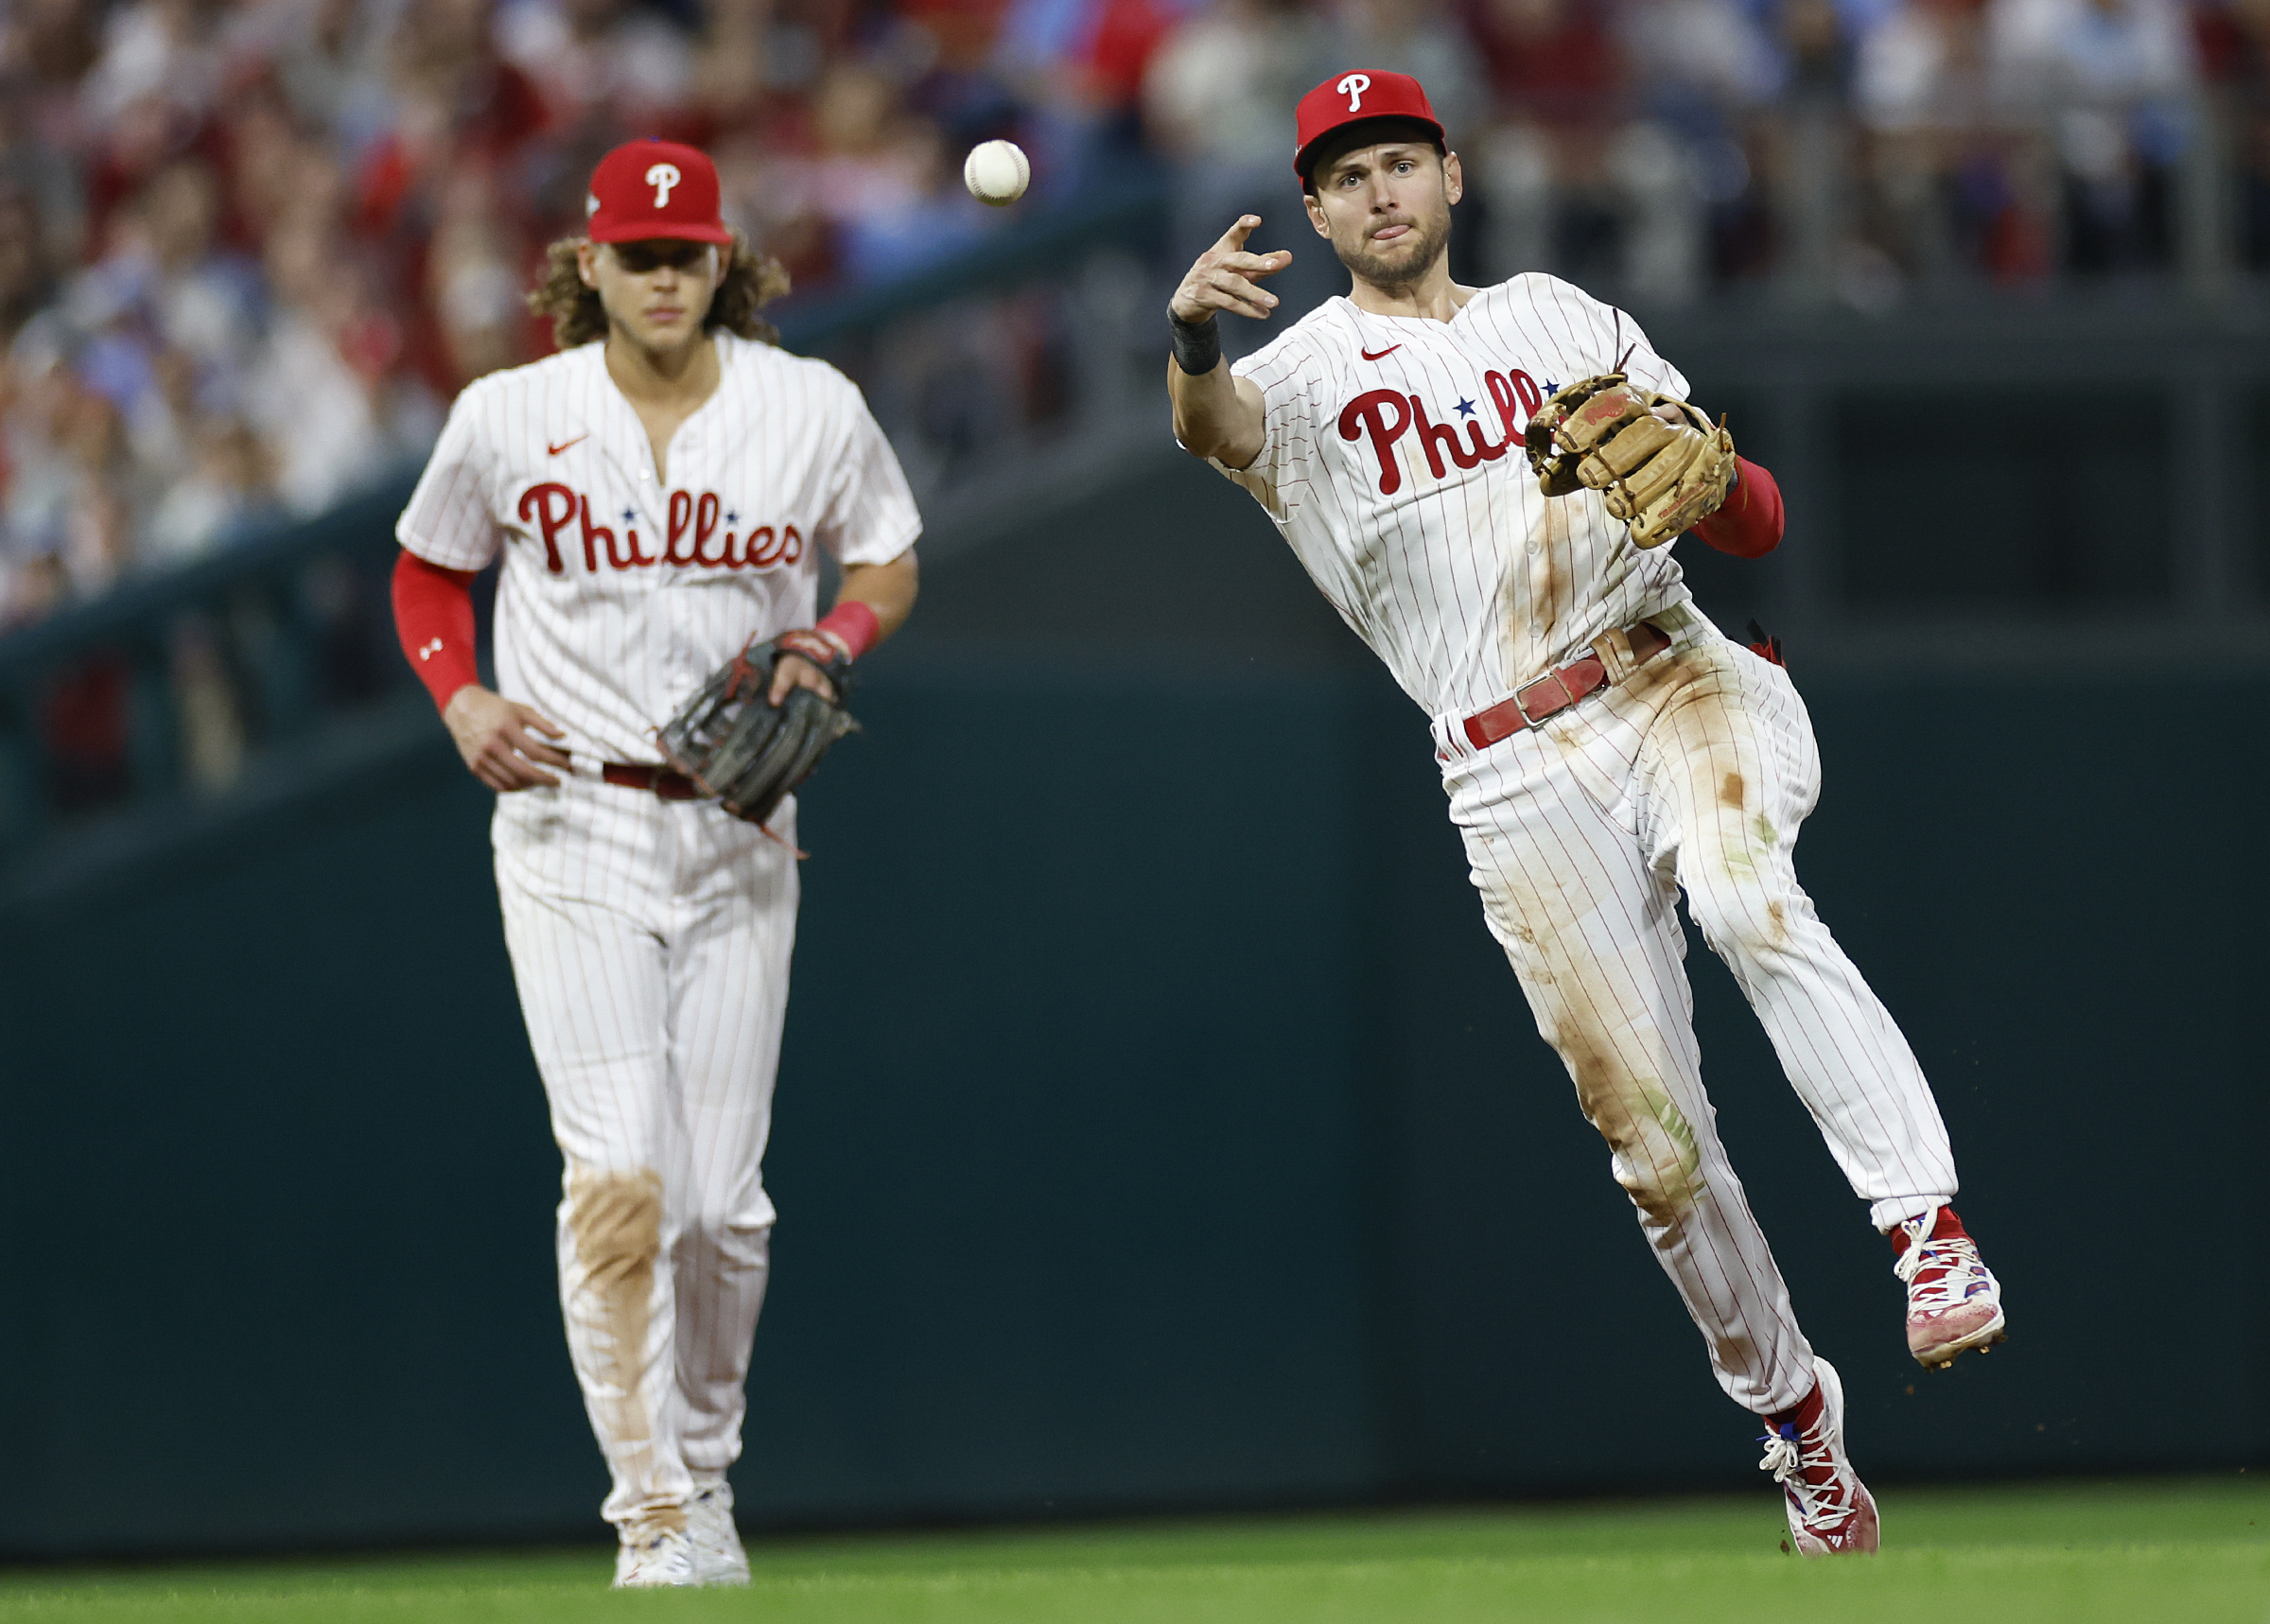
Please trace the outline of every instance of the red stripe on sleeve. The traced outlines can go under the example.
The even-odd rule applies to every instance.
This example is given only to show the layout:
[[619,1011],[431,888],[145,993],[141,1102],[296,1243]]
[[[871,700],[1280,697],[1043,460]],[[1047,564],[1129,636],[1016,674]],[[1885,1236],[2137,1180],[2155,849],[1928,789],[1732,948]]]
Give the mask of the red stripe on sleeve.
[[1695,533],[1715,550],[1743,558],[1760,558],[1777,547],[1784,533],[1785,518],[1782,498],[1774,479],[1764,467],[1737,456],[1738,481],[1725,503],[1717,512],[1695,526]]
[[478,683],[475,618],[469,588],[475,572],[445,568],[405,550],[399,555],[392,579],[392,597],[399,641],[411,669],[430,692],[438,711],[463,687]]

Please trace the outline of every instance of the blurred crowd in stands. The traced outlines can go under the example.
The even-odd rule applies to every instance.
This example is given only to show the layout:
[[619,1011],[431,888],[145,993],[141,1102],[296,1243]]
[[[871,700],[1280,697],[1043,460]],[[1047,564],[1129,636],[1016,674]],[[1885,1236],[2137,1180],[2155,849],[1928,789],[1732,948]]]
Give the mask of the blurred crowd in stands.
[[[191,560],[282,516],[313,514],[417,457],[463,381],[549,347],[519,301],[547,239],[576,228],[590,163],[619,138],[655,132],[706,144],[720,159],[731,218],[811,290],[879,283],[963,248],[1004,221],[961,192],[957,160],[977,139],[1015,137],[1035,159],[1035,209],[1170,177],[1178,259],[1247,207],[1266,215],[1266,244],[1309,244],[1288,174],[1290,105],[1324,73],[1361,64],[1419,74],[1472,165],[1468,275],[1545,267],[1644,306],[1754,288],[1879,309],[1930,288],[2175,271],[2200,254],[2270,268],[2270,0],[0,0],[0,626],[25,624],[140,571]],[[1330,260],[1310,251],[1288,276],[1326,290]]]

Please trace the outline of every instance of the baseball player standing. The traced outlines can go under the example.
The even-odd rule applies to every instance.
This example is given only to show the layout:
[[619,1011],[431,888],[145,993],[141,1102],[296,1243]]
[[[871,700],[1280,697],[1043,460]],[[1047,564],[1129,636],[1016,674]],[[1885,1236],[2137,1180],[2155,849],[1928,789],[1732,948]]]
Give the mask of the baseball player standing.
[[[561,1291],[571,1357],[613,1481],[602,1510],[619,1530],[618,1587],[747,1582],[725,1473],[739,1455],[751,1342],[766,1284],[775,1212],[761,1180],[798,895],[793,800],[765,826],[740,820],[657,760],[655,730],[716,670],[755,641],[784,634],[812,656],[779,655],[762,696],[775,707],[798,685],[818,690],[903,622],[916,598],[918,516],[900,468],[854,385],[828,365],[777,349],[756,311],[787,279],[721,224],[717,171],[698,149],[642,140],[607,153],[590,179],[586,236],[555,244],[531,307],[553,317],[562,353],[475,382],[461,395],[399,525],[394,597],[402,642],[472,774],[499,794],[492,835],[506,942],[565,1167],[557,1236]],[[479,684],[468,581],[501,554],[495,637],[498,691]],[[842,588],[832,611],[815,624],[818,549],[841,560]]]
[[1779,542],[1783,514],[1775,482],[1686,402],[1687,385],[1626,315],[1544,273],[1476,289],[1451,281],[1444,255],[1462,173],[1420,83],[1401,74],[1358,70],[1324,81],[1298,103],[1296,166],[1310,222],[1351,272],[1353,286],[1232,368],[1221,361],[1217,313],[1266,320],[1276,302],[1264,285],[1292,255],[1247,252],[1248,215],[1195,263],[1172,297],[1169,382],[1177,437],[1260,500],[1327,598],[1424,709],[1490,929],[1507,952],[1544,1036],[1562,1057],[1650,1241],[1704,1337],[1721,1388],[1766,1422],[1764,1468],[1783,1485],[1794,1546],[1809,1556],[1877,1548],[1877,1511],[1844,1452],[1841,1384],[1799,1330],[1783,1280],[1718,1137],[1701,1073],[1676,898],[1732,969],[1835,1157],[1895,1250],[1912,1353],[1930,1367],[2002,1336],[1999,1288],[1949,1204],[1958,1181],[1931,1091],[1901,1033],[1826,930],[1793,873],[1793,842],[1818,794],[1819,763],[1808,717],[1771,642],[1732,642],[1696,609],[1665,540],[1688,527],[1719,550],[1756,557]]

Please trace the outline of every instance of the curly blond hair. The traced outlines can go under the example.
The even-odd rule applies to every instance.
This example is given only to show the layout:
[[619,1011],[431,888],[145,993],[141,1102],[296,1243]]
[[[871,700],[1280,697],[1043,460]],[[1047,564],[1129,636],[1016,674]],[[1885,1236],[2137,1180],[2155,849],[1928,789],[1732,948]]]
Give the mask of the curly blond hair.
[[[780,338],[776,328],[758,314],[760,307],[790,290],[789,273],[777,260],[757,252],[737,230],[733,235],[729,262],[702,323],[706,334],[723,329],[744,339],[777,344]],[[598,290],[582,283],[578,266],[578,250],[587,239],[568,236],[548,245],[544,275],[525,299],[531,313],[551,319],[556,345],[563,351],[606,337],[608,322]]]

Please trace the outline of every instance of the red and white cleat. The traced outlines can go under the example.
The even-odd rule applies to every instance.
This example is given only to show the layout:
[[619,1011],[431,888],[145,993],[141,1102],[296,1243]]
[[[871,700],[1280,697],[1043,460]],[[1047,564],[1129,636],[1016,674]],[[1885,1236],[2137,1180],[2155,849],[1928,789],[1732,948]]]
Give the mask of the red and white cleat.
[[1879,1518],[1873,1497],[1860,1480],[1846,1454],[1843,1435],[1844,1405],[1840,1377],[1827,1360],[1815,1356],[1816,1386],[1795,1409],[1765,1418],[1770,1430],[1760,1440],[1767,1446],[1759,1466],[1783,1486],[1793,1548],[1798,1555],[1809,1557],[1876,1553],[1879,1543]]
[[1898,1254],[1894,1272],[1907,1287],[1907,1336],[1912,1357],[1928,1368],[1944,1369],[1962,1353],[1974,1349],[1983,1353],[2007,1336],[1998,1283],[1952,1207],[1942,1207],[1895,1228],[1889,1234]]

